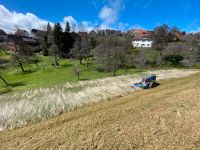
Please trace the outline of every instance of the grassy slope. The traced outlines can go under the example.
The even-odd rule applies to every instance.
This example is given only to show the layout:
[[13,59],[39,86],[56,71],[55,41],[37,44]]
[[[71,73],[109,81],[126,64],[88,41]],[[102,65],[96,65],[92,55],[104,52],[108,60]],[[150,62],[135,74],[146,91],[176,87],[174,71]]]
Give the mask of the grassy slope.
[[[8,83],[15,84],[19,84],[19,86],[9,87],[5,86],[3,82],[0,79],[0,94],[12,91],[24,91],[29,89],[33,89],[43,87],[49,87],[58,86],[63,84],[67,82],[75,82],[77,81],[77,77],[73,74],[72,69],[75,65],[76,66],[80,67],[82,71],[81,76],[80,75],[81,80],[88,80],[106,77],[112,76],[112,72],[108,73],[104,72],[97,72],[93,66],[91,66],[88,68],[84,65],[79,65],[79,61],[67,60],[61,60],[59,61],[60,65],[59,67],[55,67],[51,66],[51,62],[52,62],[48,57],[40,56],[41,62],[37,65],[41,66],[39,68],[35,65],[31,65],[25,66],[26,71],[27,70],[31,70],[34,72],[28,73],[22,73],[19,67],[12,68],[5,70],[2,74],[7,81]],[[142,69],[131,69],[127,71],[123,70],[119,70],[117,73],[118,75],[123,74],[132,74],[137,73],[142,71]],[[2,58],[8,57],[5,55],[1,55],[1,59]],[[43,67],[44,65],[44,69],[43,71]]]
[[62,149],[96,149],[149,149],[198,149],[200,145],[199,141],[200,137],[200,121],[199,117],[200,113],[200,83],[200,73],[189,77],[178,79],[172,79],[170,81],[162,81],[160,86],[154,89],[136,92],[128,96],[117,99],[116,100],[93,105],[80,109],[76,111],[64,114],[58,117],[43,121],[39,123],[11,131],[0,133],[0,144],[2,149],[55,149],[53,148]]
[[[82,72],[81,76],[81,80],[88,80],[107,77],[111,76],[114,74],[112,72],[108,73],[104,72],[100,72],[96,71],[94,66],[90,66],[88,69],[85,64],[80,66],[78,61],[68,60],[59,60],[60,66],[55,68],[56,67],[51,66],[52,62],[52,61],[49,57],[45,57],[40,55],[39,58],[40,58],[40,62],[38,65],[41,67],[37,67],[34,65],[27,65],[25,66],[25,70],[30,70],[34,72],[26,73],[22,73],[20,68],[15,66],[15,67],[4,70],[0,70],[0,72],[9,84],[13,84],[16,86],[5,86],[3,82],[0,79],[0,94],[9,93],[7,92],[23,91],[31,89],[34,89],[42,87],[50,87],[62,85],[67,82],[75,82],[77,81],[77,77],[73,74],[72,69],[75,65],[81,68]],[[158,56],[158,51],[151,49],[143,49],[149,58],[149,60],[153,65]],[[126,71],[122,69],[117,71],[118,76],[119,75],[124,74],[132,74],[137,73],[143,71],[145,71],[145,69],[130,69]],[[0,60],[9,62],[10,58],[10,53],[7,51],[0,50]],[[139,54],[141,49],[133,49],[133,54],[138,55]]]

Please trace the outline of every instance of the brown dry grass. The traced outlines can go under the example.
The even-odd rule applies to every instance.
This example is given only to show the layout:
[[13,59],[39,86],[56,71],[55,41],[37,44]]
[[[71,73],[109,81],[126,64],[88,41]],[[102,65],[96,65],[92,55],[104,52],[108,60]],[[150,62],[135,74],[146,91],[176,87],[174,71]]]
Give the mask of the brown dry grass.
[[160,86],[154,89],[134,92],[133,94],[111,101],[104,102],[79,109],[79,110],[64,114],[58,117],[42,121],[42,122],[18,129],[0,133],[0,149],[104,149],[102,150],[109,149],[199,149],[200,145],[200,78],[200,74],[196,74],[188,77],[177,79],[171,79],[170,82],[166,81],[162,81]]

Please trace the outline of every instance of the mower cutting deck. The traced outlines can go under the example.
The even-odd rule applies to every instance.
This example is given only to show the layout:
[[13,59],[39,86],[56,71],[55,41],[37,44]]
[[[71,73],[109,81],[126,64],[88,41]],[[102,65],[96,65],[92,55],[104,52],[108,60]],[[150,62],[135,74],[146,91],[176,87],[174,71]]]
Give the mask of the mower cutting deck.
[[142,79],[142,81],[138,83],[133,84],[132,87],[136,88],[149,89],[155,87],[159,85],[156,81],[156,75],[151,75],[149,76],[148,76]]

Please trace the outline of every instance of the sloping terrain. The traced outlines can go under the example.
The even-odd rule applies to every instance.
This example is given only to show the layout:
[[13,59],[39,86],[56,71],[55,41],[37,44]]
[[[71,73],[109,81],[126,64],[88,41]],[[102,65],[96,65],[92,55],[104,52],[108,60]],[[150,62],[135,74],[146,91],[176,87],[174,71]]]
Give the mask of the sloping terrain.
[[100,79],[85,81],[81,81],[76,83],[72,83],[66,82],[63,86],[50,88],[42,88],[21,92],[17,92],[8,94],[0,95],[0,131],[24,126],[31,123],[40,121],[40,120],[54,116],[57,116],[65,112],[68,112],[83,106],[90,104],[108,100],[127,95],[133,92],[134,88],[131,88],[131,84],[139,81],[144,74],[155,74],[158,76],[158,80],[164,79],[177,78],[188,76],[198,72],[198,70],[196,70],[170,69],[172,70],[160,70],[148,71],[143,74],[125,75]]
[[161,81],[161,83],[159,87],[153,89],[141,91],[137,91],[127,96],[110,101],[106,101],[79,109],[48,120],[44,120],[39,123],[15,130],[0,132],[0,149],[81,149],[162,149],[199,149],[200,145],[200,73],[188,77]]

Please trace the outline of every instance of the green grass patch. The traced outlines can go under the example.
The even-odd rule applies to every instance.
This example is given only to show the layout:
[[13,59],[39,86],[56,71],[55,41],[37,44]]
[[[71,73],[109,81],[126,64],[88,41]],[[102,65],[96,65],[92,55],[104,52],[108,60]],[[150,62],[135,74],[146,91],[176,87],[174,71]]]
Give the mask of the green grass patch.
[[[72,71],[74,66],[79,67],[82,71],[80,76],[80,80],[90,80],[100,78],[109,77],[113,75],[113,73],[111,72],[99,72],[95,70],[94,66],[90,65],[87,69],[86,64],[81,65],[80,66],[79,61],[72,60],[62,59],[59,60],[60,66],[56,67],[52,66],[52,59],[48,57],[42,56],[40,56],[40,61],[38,64],[39,67],[33,64],[29,65],[25,65],[24,69],[25,67],[26,72],[24,74],[18,66],[13,66],[15,67],[5,69],[1,71],[1,74],[10,85],[11,86],[5,86],[3,82],[3,81],[0,80],[0,94],[3,94],[8,92],[17,91],[23,91],[32,89],[49,87],[60,86],[66,83],[67,82],[77,82],[77,78]],[[146,70],[136,69],[130,69],[126,71],[122,69],[117,71],[117,75],[128,74],[132,74],[141,72]]]

